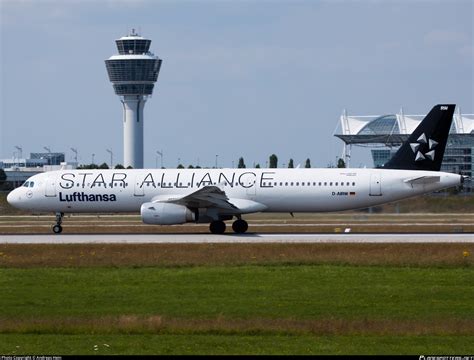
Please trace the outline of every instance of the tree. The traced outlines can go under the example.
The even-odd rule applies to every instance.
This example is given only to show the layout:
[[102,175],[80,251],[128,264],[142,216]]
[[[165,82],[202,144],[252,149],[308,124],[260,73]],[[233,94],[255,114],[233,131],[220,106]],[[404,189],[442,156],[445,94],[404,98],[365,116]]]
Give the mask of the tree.
[[255,168],[260,168],[260,164],[256,164]]
[[4,170],[0,168],[0,189],[2,189],[7,177],[5,172]]
[[194,166],[193,165],[189,165],[188,168],[189,169],[194,169]]
[[109,169],[109,165],[108,167],[107,163],[103,162],[105,163],[102,163],[99,167],[99,169]]
[[118,163],[115,167],[115,169],[125,169],[125,167],[123,165],[119,164]]
[[176,167],[179,169],[184,169],[184,166],[181,164],[180,164]]
[[246,168],[246,165],[245,165],[243,157],[240,157],[238,162],[238,166],[236,167],[241,168]]
[[311,168],[311,165],[309,157],[307,160],[306,158],[305,168]]
[[276,155],[274,154],[272,154],[269,159],[269,168],[277,168],[278,166],[278,159]]
[[345,168],[346,166],[345,161],[341,158],[339,158],[337,163],[337,167],[340,168]]
[[77,167],[77,169],[97,169],[100,167],[96,164],[82,164]]
[[130,165],[126,168],[128,169],[132,169],[134,168]]
[[288,164],[288,168],[294,168],[294,166],[293,159],[290,159]]

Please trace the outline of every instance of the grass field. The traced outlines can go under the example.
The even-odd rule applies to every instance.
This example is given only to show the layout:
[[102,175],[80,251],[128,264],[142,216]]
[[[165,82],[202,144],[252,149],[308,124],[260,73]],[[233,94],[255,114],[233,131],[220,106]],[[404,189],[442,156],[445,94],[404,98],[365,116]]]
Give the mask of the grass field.
[[248,245],[228,244],[162,245],[97,245],[0,245],[0,353],[11,354],[40,353],[81,354],[445,354],[474,353],[474,249],[472,244],[261,244]]

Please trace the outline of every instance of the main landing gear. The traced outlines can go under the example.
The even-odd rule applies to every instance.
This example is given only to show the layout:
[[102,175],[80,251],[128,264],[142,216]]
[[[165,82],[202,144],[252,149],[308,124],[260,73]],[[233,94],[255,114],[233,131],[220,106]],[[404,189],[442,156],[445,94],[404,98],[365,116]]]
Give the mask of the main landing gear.
[[52,228],[53,232],[56,234],[60,234],[62,231],[62,226],[61,226],[63,215],[64,217],[64,213],[58,212],[56,214],[56,223]]
[[[248,223],[244,220],[240,218],[239,218],[233,222],[232,227],[233,231],[238,234],[242,234],[246,232],[248,229]],[[219,221],[214,221],[210,223],[210,232],[213,234],[222,234],[224,233],[226,229],[226,225],[224,221],[218,220]]]

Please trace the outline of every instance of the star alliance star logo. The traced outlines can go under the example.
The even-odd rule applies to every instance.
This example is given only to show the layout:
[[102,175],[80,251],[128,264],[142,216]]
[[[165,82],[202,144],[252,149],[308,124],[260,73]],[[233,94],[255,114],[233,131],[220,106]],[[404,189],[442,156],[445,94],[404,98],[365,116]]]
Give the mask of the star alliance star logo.
[[[421,161],[427,159],[433,161],[435,156],[435,152],[434,148],[438,145],[438,142],[432,139],[428,139],[428,142],[425,133],[424,133],[418,138],[416,143],[410,143],[411,148],[416,155],[415,156],[415,161]],[[418,150],[422,144],[427,144],[429,147],[429,151],[424,153],[424,154],[420,151]]]

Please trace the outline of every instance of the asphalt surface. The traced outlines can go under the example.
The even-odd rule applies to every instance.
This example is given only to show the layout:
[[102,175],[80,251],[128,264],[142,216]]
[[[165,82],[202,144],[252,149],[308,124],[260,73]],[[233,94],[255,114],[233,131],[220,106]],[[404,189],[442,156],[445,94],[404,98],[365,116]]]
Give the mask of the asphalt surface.
[[411,234],[407,233],[365,234],[344,233],[338,234],[278,234],[252,233],[240,235],[232,234],[217,235],[209,234],[164,234],[64,234],[58,235],[52,234],[0,235],[0,244],[71,244],[116,243],[120,244],[159,243],[232,243],[474,243],[474,233],[419,233]]

